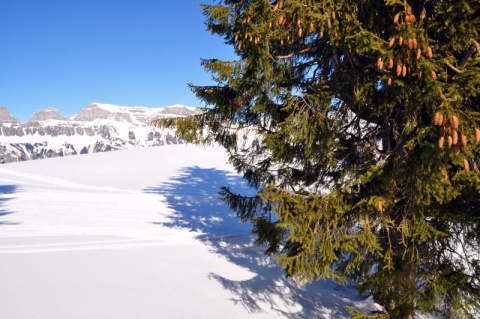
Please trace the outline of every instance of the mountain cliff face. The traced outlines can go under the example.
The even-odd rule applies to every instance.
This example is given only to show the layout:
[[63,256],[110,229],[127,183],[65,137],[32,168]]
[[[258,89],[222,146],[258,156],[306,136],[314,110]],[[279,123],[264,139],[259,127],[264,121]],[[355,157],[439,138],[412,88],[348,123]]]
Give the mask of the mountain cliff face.
[[59,111],[54,108],[45,108],[47,109],[40,110],[35,112],[33,116],[30,118],[28,122],[35,122],[51,120],[68,120],[67,118],[62,115]]
[[157,118],[187,116],[201,113],[198,109],[177,105],[162,108],[128,107],[97,103],[93,103],[84,108],[81,112],[70,118],[64,117],[58,110],[51,108],[38,111],[25,123],[21,123],[12,116],[5,107],[0,107],[0,157],[5,162],[47,158],[51,157],[84,154],[140,147],[148,147],[184,143],[176,138],[171,130],[161,130],[148,125],[152,120]]
[[19,121],[14,118],[4,106],[0,107],[0,123],[8,125],[12,125],[20,124]]

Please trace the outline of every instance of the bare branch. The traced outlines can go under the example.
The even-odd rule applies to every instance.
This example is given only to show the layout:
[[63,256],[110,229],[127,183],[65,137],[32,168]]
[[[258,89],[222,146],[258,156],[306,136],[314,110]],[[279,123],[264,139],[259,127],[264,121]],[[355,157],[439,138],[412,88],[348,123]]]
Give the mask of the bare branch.
[[288,59],[292,57],[297,54],[302,54],[307,52],[311,50],[311,47],[309,47],[302,50],[295,52],[291,52],[290,54],[282,56],[276,56],[275,58],[276,60],[283,59]]
[[456,68],[452,65],[449,63],[445,63],[448,68],[458,74],[462,73],[461,72],[460,70]]
[[465,52],[461,60],[460,59],[459,67],[462,68],[465,66],[468,61],[468,60],[476,51],[479,55],[480,53],[480,47],[479,43],[475,40],[472,40],[473,45]]

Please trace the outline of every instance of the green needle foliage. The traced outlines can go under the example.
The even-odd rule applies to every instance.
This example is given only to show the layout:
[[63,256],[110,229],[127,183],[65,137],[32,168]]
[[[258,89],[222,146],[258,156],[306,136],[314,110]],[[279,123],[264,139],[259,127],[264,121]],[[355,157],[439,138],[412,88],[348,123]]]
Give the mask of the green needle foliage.
[[218,143],[226,149],[234,166],[259,193],[248,198],[223,187],[221,194],[242,220],[253,223],[258,244],[266,245],[267,253],[273,254],[289,276],[302,283],[329,277],[341,282],[354,282],[360,292],[370,293],[386,310],[381,314],[362,314],[350,308],[355,318],[412,318],[423,312],[446,318],[480,318],[480,175],[477,164],[480,153],[480,2],[476,0],[323,0],[225,0],[216,5],[202,5],[208,29],[234,47],[239,59],[231,62],[209,59],[201,61],[218,85],[190,87],[207,106],[203,114],[191,118],[156,121],[156,125],[176,127],[178,135],[188,141],[201,144]]

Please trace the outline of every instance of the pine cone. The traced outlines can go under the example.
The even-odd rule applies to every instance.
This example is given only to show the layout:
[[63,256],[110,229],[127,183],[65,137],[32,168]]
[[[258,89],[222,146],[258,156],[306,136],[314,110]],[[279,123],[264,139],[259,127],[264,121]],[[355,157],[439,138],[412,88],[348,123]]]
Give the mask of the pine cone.
[[394,60],[394,62],[398,64],[400,61],[402,56],[401,55],[398,51],[395,55]]
[[427,57],[431,59],[433,57],[433,53],[431,47],[427,46],[426,53],[427,51]]
[[413,50],[414,48],[414,46],[413,39],[409,38],[411,39],[408,39],[408,46],[409,50]]
[[421,54],[422,52],[420,48],[418,48],[416,54],[416,58],[418,61],[421,57]]
[[452,119],[452,125],[453,129],[458,130],[459,126],[459,120],[457,116],[453,116]]
[[461,133],[460,134],[460,139],[462,147],[465,148],[467,146],[467,142],[468,140],[466,135]]
[[438,140],[438,146],[440,149],[443,148],[444,144],[444,136],[440,136]]
[[400,12],[399,12],[394,16],[393,23],[396,24],[397,24],[399,20],[400,16]]
[[390,49],[394,44],[395,40],[395,37],[392,37],[390,40],[389,45]]
[[407,15],[405,19],[406,23],[409,24],[414,23],[416,20],[415,16],[412,14],[408,15]]
[[381,57],[379,57],[377,61],[377,67],[381,70],[383,70],[383,62]]
[[394,64],[393,59],[390,58],[388,64],[388,68],[391,69],[393,68]]
[[396,70],[396,75],[399,76],[402,74],[402,67],[401,65],[397,65]]
[[468,172],[470,170],[470,166],[468,160],[466,159],[464,159],[464,170]]
[[437,126],[441,126],[443,123],[443,114],[440,112],[436,112],[434,115],[434,125]]
[[383,210],[383,205],[381,201],[378,201],[377,203],[377,207],[378,211],[382,212]]
[[453,130],[452,133],[452,141],[453,145],[456,145],[458,142],[458,132],[455,130]]
[[474,130],[475,134],[475,142],[478,143],[480,142],[480,130],[479,128],[475,128]]
[[457,146],[455,146],[454,149],[454,155],[457,156],[460,152],[460,148]]

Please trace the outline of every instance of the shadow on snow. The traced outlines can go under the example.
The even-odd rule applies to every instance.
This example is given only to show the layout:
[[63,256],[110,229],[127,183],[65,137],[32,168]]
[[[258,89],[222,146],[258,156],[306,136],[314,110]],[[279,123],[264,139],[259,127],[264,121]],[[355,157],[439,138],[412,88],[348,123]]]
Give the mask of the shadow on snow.
[[[7,215],[12,214],[13,212],[5,210],[4,207],[6,201],[11,199],[11,195],[15,193],[17,190],[17,186],[15,185],[0,185],[0,218],[2,218]],[[14,225],[18,223],[4,221],[0,220],[0,225]]]
[[160,223],[164,226],[175,228],[184,228],[200,233],[197,238],[208,245],[213,251],[225,257],[231,262],[257,275],[248,280],[239,281],[231,280],[215,274],[210,274],[210,278],[216,280],[235,296],[232,301],[243,306],[252,313],[260,313],[271,308],[287,318],[336,318],[340,316],[349,317],[344,306],[361,306],[363,298],[358,296],[356,291],[336,284],[329,280],[325,280],[297,288],[290,279],[285,278],[284,273],[271,258],[265,256],[262,249],[255,246],[252,242],[253,237],[250,233],[251,224],[242,224],[224,203],[220,202],[218,193],[221,186],[230,187],[232,191],[243,193],[254,193],[240,177],[221,170],[192,167],[186,168],[170,181],[153,188],[148,188],[146,192],[159,194],[165,197],[168,204],[175,212],[168,222]]

